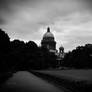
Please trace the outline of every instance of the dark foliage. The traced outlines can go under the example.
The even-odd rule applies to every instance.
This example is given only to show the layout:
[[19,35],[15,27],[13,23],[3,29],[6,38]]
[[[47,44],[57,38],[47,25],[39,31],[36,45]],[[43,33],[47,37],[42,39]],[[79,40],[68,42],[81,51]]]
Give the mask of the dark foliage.
[[7,36],[7,32],[6,34],[1,28],[0,30],[0,72],[6,72],[7,70],[7,66],[8,68],[7,63],[6,61],[10,50],[10,39],[8,35]]
[[68,52],[65,56],[64,61],[62,65],[69,67],[78,68],[92,68],[92,44],[87,44],[84,46],[79,46],[74,50],[72,52]]
[[23,41],[19,41],[21,40],[16,39],[12,41],[10,41],[9,37],[4,31],[0,30],[0,70],[1,72],[16,71],[23,70],[38,69],[46,69],[50,67],[53,67],[53,69],[56,65],[56,56],[52,53],[49,52],[47,48],[42,47],[38,47],[36,43],[32,41],[26,42],[26,43]]
[[[38,47],[36,43],[34,41],[30,41],[25,43],[24,41],[21,41],[17,39],[12,41],[10,41],[9,36],[5,32],[0,29],[0,72],[14,71],[21,70],[39,69],[47,69],[51,67],[52,68],[56,68],[57,62],[56,58],[57,58],[54,53],[50,53],[47,48],[43,47]],[[87,44],[84,46],[80,46],[73,50],[73,51],[66,53],[65,58],[63,60],[62,66],[77,68],[92,68],[92,46],[91,44]]]
[[1,28],[0,30],[0,55],[1,53],[5,54],[9,51],[10,41],[10,39],[8,35],[7,36],[7,32],[6,34]]

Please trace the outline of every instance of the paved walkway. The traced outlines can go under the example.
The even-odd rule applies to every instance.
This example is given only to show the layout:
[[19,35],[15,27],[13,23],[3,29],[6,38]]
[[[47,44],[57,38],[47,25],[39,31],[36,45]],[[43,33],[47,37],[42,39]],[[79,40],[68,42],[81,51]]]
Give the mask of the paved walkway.
[[28,72],[17,72],[17,73],[13,75],[13,77],[9,79],[6,83],[6,85],[4,85],[4,89],[2,89],[6,92],[63,92],[65,91],[61,90],[53,85],[49,83],[44,80],[43,80],[40,78],[39,78],[32,74]]

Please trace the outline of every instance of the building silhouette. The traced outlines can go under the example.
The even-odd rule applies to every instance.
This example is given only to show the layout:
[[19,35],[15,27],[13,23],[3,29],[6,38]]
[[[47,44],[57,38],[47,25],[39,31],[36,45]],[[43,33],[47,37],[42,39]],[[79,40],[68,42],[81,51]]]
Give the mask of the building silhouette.
[[63,59],[65,54],[64,51],[64,47],[61,45],[59,48],[59,52],[56,48],[56,43],[54,35],[51,33],[50,28],[49,26],[47,29],[47,31],[43,36],[42,40],[41,41],[41,47],[44,47],[48,49],[50,53],[51,51],[53,53],[57,56],[57,60],[62,60]]
[[50,52],[56,52],[56,42],[54,36],[50,31],[50,26],[49,28],[48,26],[47,31],[43,36],[43,38],[41,42],[41,46],[49,49]]

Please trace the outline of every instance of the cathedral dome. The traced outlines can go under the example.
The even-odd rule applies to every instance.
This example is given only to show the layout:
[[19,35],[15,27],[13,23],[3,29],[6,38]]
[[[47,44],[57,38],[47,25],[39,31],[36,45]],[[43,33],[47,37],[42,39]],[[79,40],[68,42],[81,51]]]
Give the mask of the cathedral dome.
[[54,35],[50,32],[50,28],[48,26],[47,31],[43,36],[43,38],[54,38]]
[[50,50],[56,50],[56,43],[54,39],[54,35],[50,32],[50,28],[48,26],[47,31],[43,36],[43,38],[41,42],[42,47],[46,47],[47,48]]

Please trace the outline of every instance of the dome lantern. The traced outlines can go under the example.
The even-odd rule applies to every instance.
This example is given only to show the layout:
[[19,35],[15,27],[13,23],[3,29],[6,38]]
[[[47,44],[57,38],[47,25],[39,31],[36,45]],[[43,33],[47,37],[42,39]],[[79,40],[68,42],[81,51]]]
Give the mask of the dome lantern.
[[48,26],[47,31],[48,32],[50,32],[50,28]]

